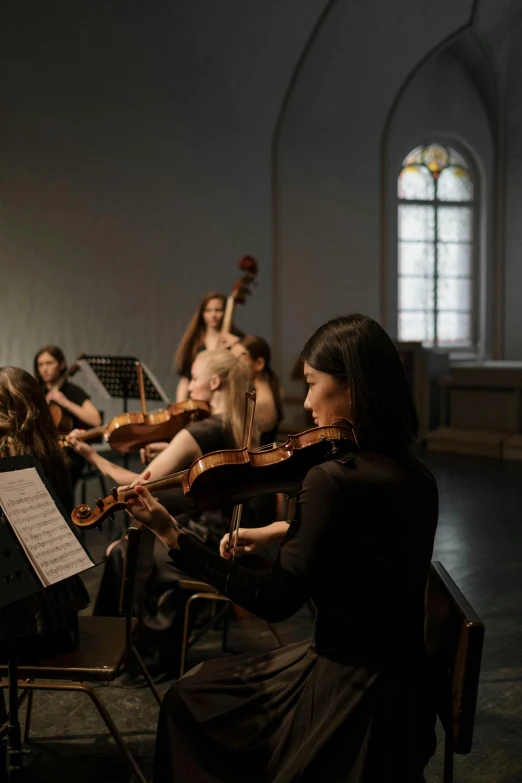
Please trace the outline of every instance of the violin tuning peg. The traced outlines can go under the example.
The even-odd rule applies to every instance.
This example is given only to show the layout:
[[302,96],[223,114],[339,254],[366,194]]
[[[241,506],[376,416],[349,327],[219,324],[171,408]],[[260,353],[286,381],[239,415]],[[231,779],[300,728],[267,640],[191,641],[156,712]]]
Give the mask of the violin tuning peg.
[[97,498],[95,501],[96,506],[101,510],[103,510],[104,506],[104,502],[102,498]]
[[118,492],[116,486],[112,487],[110,491],[113,498],[116,500],[118,496]]

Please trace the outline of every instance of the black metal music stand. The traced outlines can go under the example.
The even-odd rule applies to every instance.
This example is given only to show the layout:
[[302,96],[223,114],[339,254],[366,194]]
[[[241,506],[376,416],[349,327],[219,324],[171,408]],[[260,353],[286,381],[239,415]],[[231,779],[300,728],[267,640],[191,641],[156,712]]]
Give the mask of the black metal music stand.
[[[78,361],[78,365],[85,374],[99,390],[102,385],[105,398],[123,398],[123,412],[127,412],[129,399],[140,399],[140,394],[136,369],[136,365],[139,360],[135,357],[103,356],[92,356],[81,354]],[[168,398],[155,377],[141,361],[145,390],[145,396],[148,400],[169,402]]]
[[[17,643],[16,632],[17,602],[41,590],[45,589],[35,572],[19,541],[0,506],[0,609],[7,608],[8,614],[7,620],[8,634],[7,648],[8,666],[8,718],[0,729],[0,743],[7,739],[7,770],[0,766],[0,781],[6,780],[10,783],[15,783],[20,780],[23,769],[23,756],[25,752],[22,747],[21,732],[18,710]],[[78,539],[78,534],[52,487],[49,483],[39,462],[31,456],[18,456],[15,457],[0,458],[0,472],[9,472],[34,467],[42,480],[60,512]],[[5,704],[2,692],[0,707],[5,715]],[[81,544],[91,560],[85,545]]]

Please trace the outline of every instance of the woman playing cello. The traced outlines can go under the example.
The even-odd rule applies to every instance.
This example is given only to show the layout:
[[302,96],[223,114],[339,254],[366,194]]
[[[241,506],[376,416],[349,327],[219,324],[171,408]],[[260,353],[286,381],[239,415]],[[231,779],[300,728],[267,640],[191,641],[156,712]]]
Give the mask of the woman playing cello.
[[433,751],[433,733],[426,695],[426,663],[423,634],[424,594],[438,516],[438,497],[435,479],[408,450],[416,437],[418,421],[401,362],[392,341],[373,319],[355,314],[325,323],[307,342],[302,354],[309,391],[305,404],[319,427],[343,418],[352,421],[360,450],[343,450],[310,470],[302,483],[297,514],[290,526],[280,523],[258,530],[240,530],[238,551],[260,550],[273,540],[281,543],[279,555],[270,571],[259,574],[231,561],[224,537],[221,558],[185,535],[171,516],[143,487],[137,487],[139,500],[128,501],[130,513],[152,529],[177,567],[210,583],[236,603],[272,622],[288,618],[311,596],[318,609],[315,639],[256,656],[204,662],[179,680],[166,694],[160,714],[156,748],[154,782],[237,783],[247,779],[253,783],[314,783],[318,780],[341,783],[380,783],[386,781],[421,783],[424,766]]
[[[81,427],[95,427],[101,424],[101,415],[91,401],[88,394],[79,386],[69,381],[67,366],[64,353],[58,346],[49,345],[42,348],[36,355],[34,359],[34,375],[48,402],[56,405],[64,412],[69,420],[69,425],[65,431]],[[79,478],[85,462],[78,455],[73,453],[70,456],[70,469],[73,486]]]
[[227,298],[224,294],[211,292],[205,295],[193,315],[181,340],[175,355],[175,368],[181,377],[176,391],[176,401],[181,402],[187,399],[191,368],[198,353],[204,350],[212,350],[230,347],[238,339],[239,333],[233,327],[230,334],[223,333],[222,328]]

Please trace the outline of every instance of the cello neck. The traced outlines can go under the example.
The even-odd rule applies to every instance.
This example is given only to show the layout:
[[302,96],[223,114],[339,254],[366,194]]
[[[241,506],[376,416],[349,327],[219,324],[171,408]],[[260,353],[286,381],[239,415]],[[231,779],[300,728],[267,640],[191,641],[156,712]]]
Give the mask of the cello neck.
[[225,310],[221,330],[221,332],[226,333],[230,333],[232,326],[234,314],[235,304],[235,298],[233,294],[227,297]]

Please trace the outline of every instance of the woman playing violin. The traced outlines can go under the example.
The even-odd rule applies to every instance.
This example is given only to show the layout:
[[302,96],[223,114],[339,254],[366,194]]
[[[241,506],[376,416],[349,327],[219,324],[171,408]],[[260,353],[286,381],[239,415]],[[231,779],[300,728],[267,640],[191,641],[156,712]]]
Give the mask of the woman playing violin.
[[[68,422],[65,432],[76,428],[95,427],[101,424],[101,415],[92,402],[88,394],[79,386],[69,381],[67,365],[63,351],[57,346],[49,345],[42,348],[36,355],[34,359],[34,375],[44,393],[48,403],[55,403],[63,413]],[[70,457],[70,467],[73,486],[80,476],[85,462],[74,453]]]
[[[187,467],[195,460],[208,452],[230,448],[237,448],[241,441],[245,393],[248,388],[249,378],[247,367],[229,352],[224,350],[199,352],[193,364],[188,389],[189,397],[210,403],[211,416],[201,421],[192,423],[176,434],[169,444],[149,463],[148,470],[151,476],[157,479]],[[138,474],[115,464],[98,453],[88,444],[77,440],[74,431],[67,437],[73,448],[92,464],[118,484],[126,484],[135,480]]]
[[[187,467],[195,460],[207,453],[218,450],[239,448],[241,444],[245,394],[249,386],[249,375],[247,367],[227,350],[200,352],[193,364],[189,389],[190,396],[210,403],[211,417],[192,423],[178,433],[163,451],[150,463],[147,474],[159,478]],[[162,670],[176,666],[175,655],[179,646],[175,621],[179,614],[179,597],[176,589],[180,574],[169,563],[168,552],[156,541],[152,571],[143,592],[143,622],[147,633],[141,650],[151,658],[151,649],[159,655],[153,659],[156,666]],[[124,547],[121,541],[111,548],[95,605],[94,614],[109,616],[118,614]],[[180,519],[188,532],[217,551],[221,538],[230,521],[219,512],[202,514],[198,509],[189,509]],[[129,482],[137,478],[136,474],[106,460],[89,446],[74,439],[74,432],[70,443],[85,457],[116,482]],[[182,493],[174,491],[162,496],[168,504],[185,510],[186,503],[182,502]]]
[[212,292],[205,295],[193,315],[181,340],[175,355],[175,368],[181,377],[176,391],[176,401],[181,402],[187,399],[191,368],[198,353],[204,350],[212,350],[229,347],[237,341],[239,334],[233,327],[230,334],[222,332],[222,328],[226,303],[226,295]]
[[[3,366],[0,370],[0,457],[31,455],[39,460],[48,479],[68,514],[73,506],[72,486],[66,457],[57,442],[56,429],[43,393],[35,379],[23,369]],[[20,662],[29,663],[72,648],[78,611],[89,604],[88,594],[80,578],[76,576],[52,585],[18,602],[17,613]],[[5,654],[4,644],[7,633],[5,612],[0,612],[0,646]]]
[[145,487],[137,486],[138,501],[128,501],[130,513],[152,529],[177,567],[215,586],[236,603],[271,622],[287,619],[311,596],[318,610],[314,639],[257,656],[204,662],[179,680],[167,693],[160,713],[156,749],[154,783],[165,783],[178,780],[271,783],[330,781],[353,783],[391,781],[421,783],[424,767],[433,750],[433,729],[423,634],[424,596],[438,516],[438,496],[435,480],[426,467],[409,452],[419,424],[401,362],[392,341],[373,319],[353,314],[325,323],[306,343],[302,355],[309,391],[304,405],[319,427],[343,418],[352,421],[359,448],[350,443],[310,470],[302,482],[296,516],[289,526],[281,523],[256,531],[240,530],[238,553],[258,550],[277,540],[282,546],[271,570],[260,574],[231,560],[224,537],[220,557],[188,537]]

